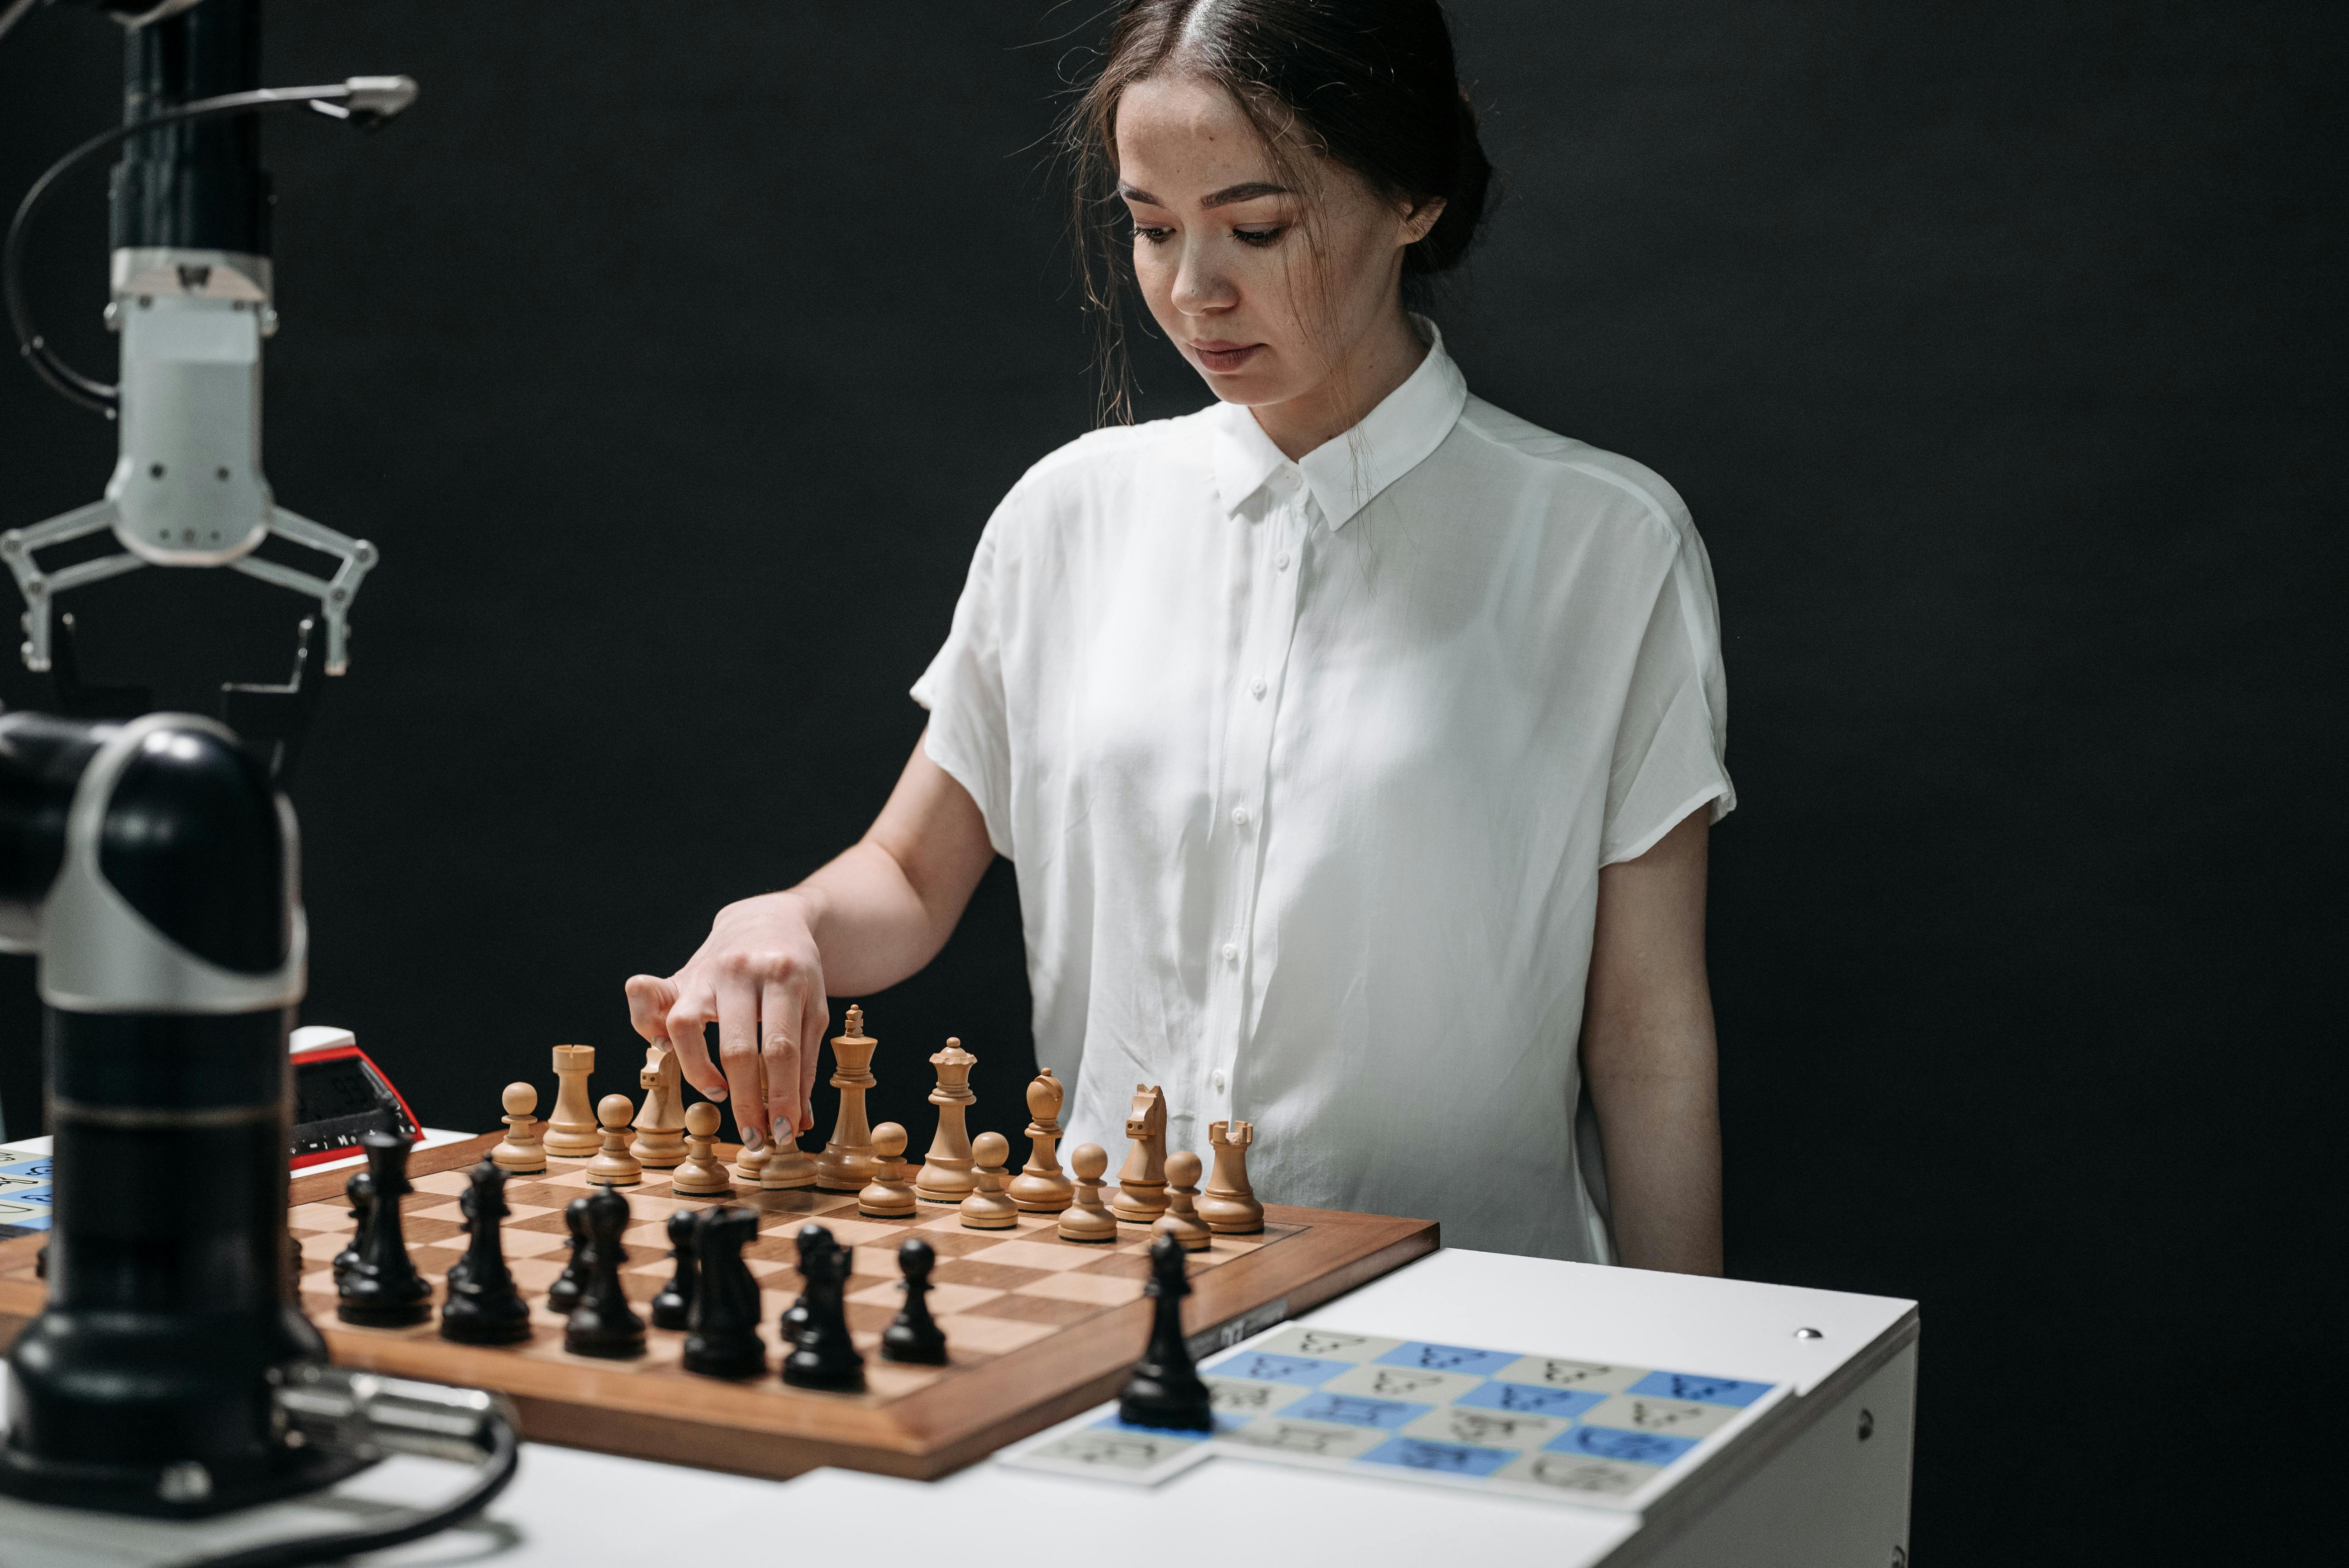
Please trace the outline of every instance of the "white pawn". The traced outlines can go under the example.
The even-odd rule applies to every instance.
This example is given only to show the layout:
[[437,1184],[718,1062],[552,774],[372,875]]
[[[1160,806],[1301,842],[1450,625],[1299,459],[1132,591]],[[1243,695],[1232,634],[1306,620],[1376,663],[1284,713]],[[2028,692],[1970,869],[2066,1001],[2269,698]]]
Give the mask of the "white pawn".
[[907,1141],[906,1130],[895,1122],[885,1122],[870,1130],[873,1178],[858,1195],[859,1213],[874,1218],[904,1218],[916,1212],[916,1197],[912,1182],[912,1174],[903,1156]]
[[716,1156],[716,1136],[721,1118],[717,1106],[707,1101],[696,1103],[684,1112],[686,1158],[671,1174],[671,1189],[680,1195],[703,1197],[730,1195],[733,1190],[728,1171]]
[[1185,1251],[1206,1250],[1212,1242],[1213,1233],[1209,1224],[1198,1217],[1195,1207],[1203,1163],[1195,1153],[1182,1150],[1167,1156],[1164,1170],[1169,1185],[1167,1211],[1153,1223],[1154,1234],[1172,1235]]
[[999,1132],[982,1133],[972,1144],[976,1190],[960,1203],[960,1222],[964,1227],[977,1229],[1004,1229],[1016,1227],[1019,1212],[1016,1202],[1006,1194],[1009,1178],[1006,1167],[1009,1152],[1008,1140]]
[[533,1116],[538,1092],[529,1083],[517,1081],[505,1087],[502,1098],[507,1131],[504,1138],[492,1151],[492,1160],[500,1168],[513,1173],[535,1173],[546,1171],[545,1151],[542,1139],[543,1124]]
[[1071,1155],[1071,1166],[1075,1177],[1072,1202],[1059,1215],[1058,1234],[1061,1240],[1088,1243],[1114,1241],[1119,1233],[1116,1218],[1103,1203],[1103,1177],[1107,1165],[1107,1154],[1098,1144],[1087,1143],[1078,1146]]

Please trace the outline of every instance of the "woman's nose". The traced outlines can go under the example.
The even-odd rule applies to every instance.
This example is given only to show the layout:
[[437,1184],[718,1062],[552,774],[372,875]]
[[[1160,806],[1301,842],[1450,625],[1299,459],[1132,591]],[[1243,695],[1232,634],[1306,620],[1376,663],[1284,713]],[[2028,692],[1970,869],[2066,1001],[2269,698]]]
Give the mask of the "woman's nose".
[[1195,246],[1186,245],[1173,287],[1171,300],[1176,309],[1185,315],[1199,315],[1230,307],[1237,301],[1237,291],[1227,275]]

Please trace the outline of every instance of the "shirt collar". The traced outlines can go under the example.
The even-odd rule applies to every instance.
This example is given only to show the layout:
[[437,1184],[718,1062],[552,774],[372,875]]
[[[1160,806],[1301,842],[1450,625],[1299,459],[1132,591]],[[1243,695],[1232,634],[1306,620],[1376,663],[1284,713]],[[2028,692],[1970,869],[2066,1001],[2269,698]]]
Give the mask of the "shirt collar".
[[1467,400],[1464,378],[1444,350],[1439,330],[1423,316],[1411,318],[1431,345],[1425,356],[1414,372],[1354,428],[1291,463],[1264,432],[1247,407],[1225,404],[1213,410],[1216,433],[1214,463],[1219,494],[1227,512],[1236,512],[1277,473],[1300,476],[1333,531],[1341,527],[1392,482],[1413,469],[1444,442]]

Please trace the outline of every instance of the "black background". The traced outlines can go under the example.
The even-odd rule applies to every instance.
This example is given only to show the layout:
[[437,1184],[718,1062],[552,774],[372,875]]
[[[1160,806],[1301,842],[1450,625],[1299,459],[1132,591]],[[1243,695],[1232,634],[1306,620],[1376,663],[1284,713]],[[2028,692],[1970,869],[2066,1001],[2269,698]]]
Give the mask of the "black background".
[[[1475,389],[1511,411],[1649,462],[1688,497],[1715,559],[1724,611],[1742,808],[1716,835],[1713,951],[1723,1050],[1732,1273],[1922,1300],[1925,1335],[1915,1533],[1926,1562],[2196,1561],[2282,1551],[2296,1537],[2323,1408],[2301,1401],[2343,1301],[2323,1277],[2341,1028],[2319,975],[2337,962],[2344,400],[2342,8],[2332,5],[1459,3],[1458,46],[1508,188],[1486,246],[1439,315]],[[281,501],[383,547],[299,783],[316,948],[307,1018],[350,1025],[433,1124],[486,1127],[509,1077],[551,1085],[550,1044],[599,1045],[598,1092],[633,1082],[621,979],[682,962],[722,901],[790,882],[862,830],[920,727],[905,691],[943,634],[978,526],[1013,478],[1087,423],[1081,348],[1039,146],[1091,8],[1030,0],[913,7],[701,3],[279,5],[266,49],[273,83],[408,70],[425,98],[378,139],[286,117],[269,125],[284,330],[268,349],[267,467]],[[924,1056],[954,1032],[981,1057],[975,1126],[1016,1130],[1030,1049],[1014,882],[999,865],[942,959],[869,1007],[883,1047],[876,1111],[926,1129]],[[95,675],[146,679],[189,705],[223,677],[281,678],[299,602],[229,574],[144,573],[78,597]],[[117,39],[96,19],[42,12],[0,45],[0,193],[118,112]],[[112,459],[110,428],[0,375],[0,523],[26,524],[96,497]],[[101,180],[55,208],[33,273],[51,336],[104,369]],[[0,968],[0,1094],[23,1134],[38,1095],[29,964]],[[1157,344],[1143,356],[1147,413],[1196,407],[1196,380]],[[0,698],[37,705],[45,684],[5,661]]]

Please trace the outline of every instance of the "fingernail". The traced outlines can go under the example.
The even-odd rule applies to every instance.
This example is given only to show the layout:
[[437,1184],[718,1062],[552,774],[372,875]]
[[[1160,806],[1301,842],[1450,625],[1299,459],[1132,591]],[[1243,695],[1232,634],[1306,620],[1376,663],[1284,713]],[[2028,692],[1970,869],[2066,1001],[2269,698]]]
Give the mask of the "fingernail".
[[755,1124],[743,1128],[742,1147],[746,1152],[755,1153],[763,1150],[766,1139]]
[[789,1117],[776,1117],[773,1121],[771,1130],[773,1139],[778,1145],[792,1143],[796,1138],[796,1131]]

